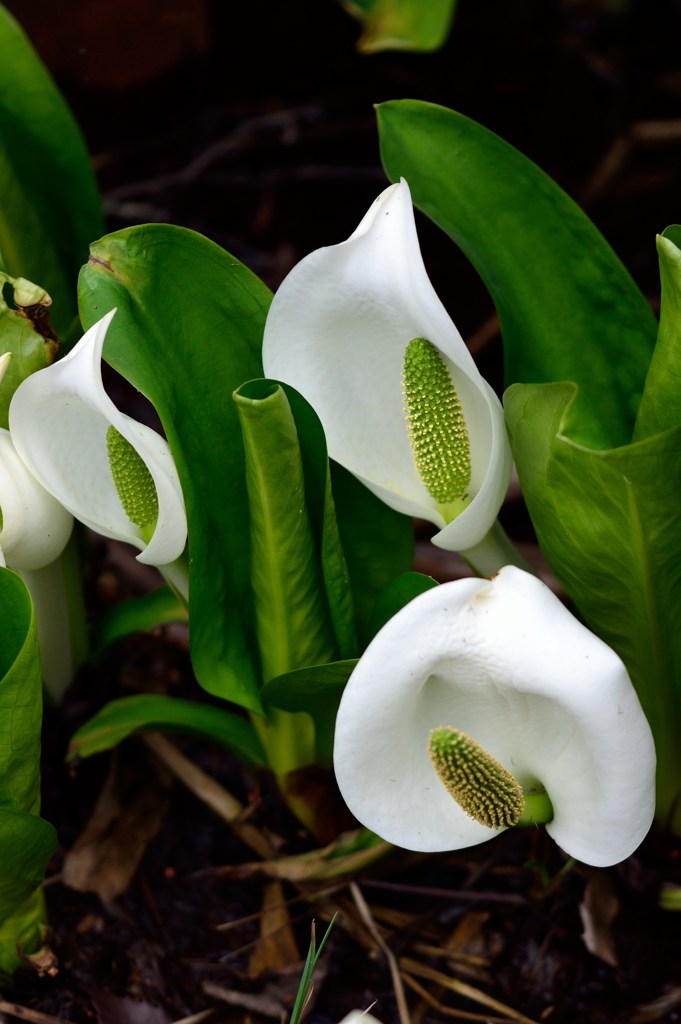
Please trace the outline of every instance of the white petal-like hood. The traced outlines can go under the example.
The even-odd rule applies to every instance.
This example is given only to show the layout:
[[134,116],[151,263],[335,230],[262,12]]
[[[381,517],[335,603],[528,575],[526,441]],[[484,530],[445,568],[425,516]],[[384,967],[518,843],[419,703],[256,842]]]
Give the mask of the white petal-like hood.
[[544,583],[519,569],[507,565],[493,580],[465,579],[442,585],[416,598],[389,621],[370,644],[351,677],[342,698],[336,725],[334,761],[339,787],[352,813],[382,838],[410,850],[437,851],[462,848],[491,838],[497,833],[467,816],[446,790],[431,763],[427,749],[430,730],[445,724],[467,733],[527,787],[538,782],[546,789],[555,813],[546,830],[567,853],[597,867],[616,863],[633,853],[646,834],[653,819],[655,755],[651,733],[626,670],[616,654],[574,618]]
[[[293,385],[312,404],[323,423],[331,456],[356,475],[386,503],[406,514],[427,518],[442,529],[434,543],[460,551],[477,545],[491,528],[505,494],[512,467],[501,406],[495,394],[479,373],[468,350],[429,281],[420,252],[408,185],[404,180],[382,192],[348,241],[313,252],[292,270],[275,295],[265,327],[263,358],[266,375]],[[408,343],[419,336],[427,339],[442,354],[461,402],[471,442],[471,504],[448,526],[417,472],[407,432],[402,395],[403,360]]]
[[[101,355],[107,330],[115,311],[111,311],[90,328],[70,353],[63,359],[27,378],[16,391],[10,406],[10,428],[15,445],[21,457],[45,488],[84,524],[105,536],[130,543],[142,551],[138,558],[142,562],[162,566],[177,559],[184,549],[187,531],[185,510],[178,476],[166,441],[152,429],[119,412],[104,390],[101,377]],[[156,527],[148,545],[143,538],[141,531],[125,514],[110,469],[107,448],[107,432],[110,425],[130,443],[145,464],[155,484],[158,501],[158,517]]]
[[2,514],[2,526],[0,530],[0,544],[2,563],[20,571],[31,571],[39,569],[53,562],[62,552],[70,536],[73,523],[72,515],[41,486],[17,454],[9,431],[0,428],[0,510]]

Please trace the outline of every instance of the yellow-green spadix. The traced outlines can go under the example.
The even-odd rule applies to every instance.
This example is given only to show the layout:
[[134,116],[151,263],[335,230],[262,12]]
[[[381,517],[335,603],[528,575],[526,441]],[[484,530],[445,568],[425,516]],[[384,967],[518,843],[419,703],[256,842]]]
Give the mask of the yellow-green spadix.
[[333,761],[341,794],[358,820],[385,840],[410,850],[438,851],[468,847],[496,836],[504,824],[542,822],[555,841],[571,856],[598,867],[617,863],[631,854],[645,837],[654,816],[655,753],[651,733],[625,668],[617,655],[578,621],[540,580],[520,569],[506,565],[493,580],[469,578],[438,586],[414,599],[381,629],[361,658],[344,691],[337,718]]
[[43,487],[81,522],[104,536],[128,542],[140,550],[137,560],[164,569],[180,557],[186,542],[187,524],[180,482],[167,442],[154,430],[119,411],[104,390],[101,375],[101,359],[106,333],[116,310],[112,310],[88,330],[70,353],[64,358],[27,378],[14,393],[9,414],[11,434],[20,456]]
[[[262,358],[267,376],[292,384],[313,405],[324,427],[330,456],[350,470],[387,504],[406,514],[428,519],[439,528],[433,543],[445,548],[463,551],[477,546],[490,530],[505,495],[511,469],[511,459],[500,402],[480,374],[460,334],[431,286],[421,257],[408,184],[404,180],[384,190],[347,241],[315,251],[295,266],[276,293],[266,323]],[[417,341],[426,367],[424,379],[415,383],[414,359],[409,359],[410,343]],[[466,464],[454,487],[449,487],[455,463]],[[436,387],[446,396],[446,401],[433,400]],[[441,456],[444,469],[435,464]]]

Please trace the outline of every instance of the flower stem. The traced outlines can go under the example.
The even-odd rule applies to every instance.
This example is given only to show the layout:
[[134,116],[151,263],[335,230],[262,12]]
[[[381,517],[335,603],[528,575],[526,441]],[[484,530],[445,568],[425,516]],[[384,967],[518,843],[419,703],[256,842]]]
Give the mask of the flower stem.
[[165,581],[181,602],[187,607],[189,603],[189,569],[187,549],[185,548],[184,552],[176,559],[173,562],[164,564],[157,567]]
[[27,586],[34,604],[38,632],[43,680],[47,693],[54,703],[59,703],[79,666],[85,659],[88,647],[85,612],[80,575],[80,562],[77,536],[75,531],[62,554],[53,562],[37,570],[24,570],[19,573]]
[[496,520],[482,541],[473,547],[459,552],[475,574],[481,577],[490,577],[494,575],[505,565],[514,565],[526,571],[533,572],[526,560],[506,534],[500,522]]

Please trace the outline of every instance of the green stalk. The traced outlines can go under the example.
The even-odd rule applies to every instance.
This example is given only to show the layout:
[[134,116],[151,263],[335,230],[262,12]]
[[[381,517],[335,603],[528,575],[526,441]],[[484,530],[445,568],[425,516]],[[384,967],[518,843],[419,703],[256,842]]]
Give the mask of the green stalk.
[[35,609],[39,641],[43,679],[46,691],[53,703],[59,704],[76,671],[87,655],[88,645],[85,609],[81,581],[81,565],[78,547],[78,537],[75,530],[65,549],[55,561],[39,569],[19,573],[29,590]]
[[529,564],[510,539],[499,522],[495,520],[487,535],[475,546],[459,553],[476,575],[485,578],[493,576],[505,565],[514,565],[528,572],[534,572]]

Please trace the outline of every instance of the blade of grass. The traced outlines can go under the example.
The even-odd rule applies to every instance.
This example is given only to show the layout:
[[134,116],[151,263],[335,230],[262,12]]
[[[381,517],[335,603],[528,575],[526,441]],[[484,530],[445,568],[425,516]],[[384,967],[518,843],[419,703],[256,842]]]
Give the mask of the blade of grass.
[[290,1024],[299,1024],[311,997],[312,991],[312,975],[330,933],[334,925],[337,915],[334,914],[318,947],[316,945],[316,923],[313,919],[311,927],[311,939],[290,1020]]

